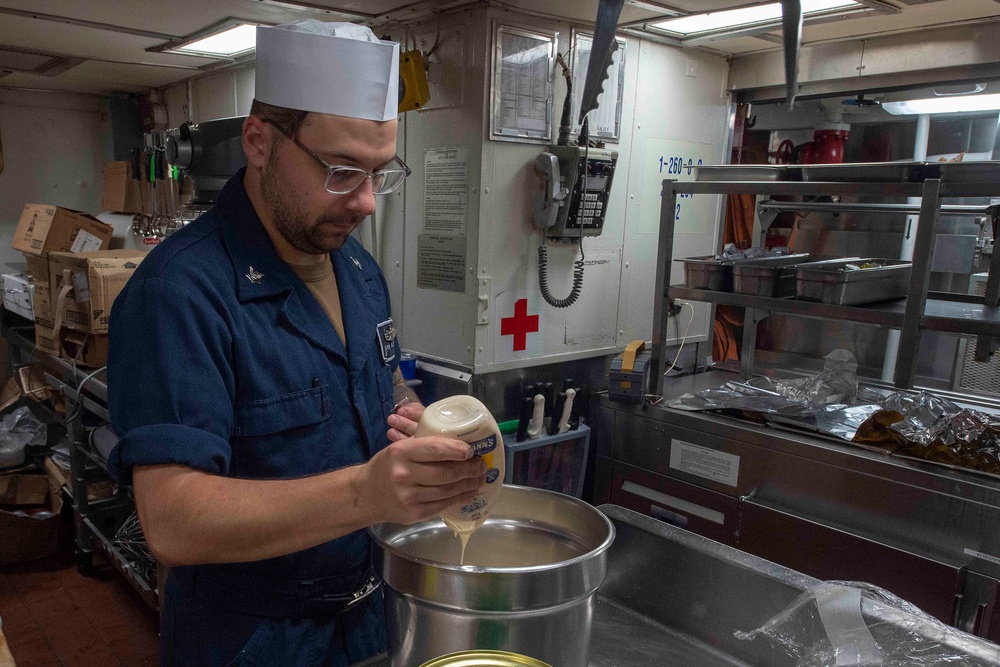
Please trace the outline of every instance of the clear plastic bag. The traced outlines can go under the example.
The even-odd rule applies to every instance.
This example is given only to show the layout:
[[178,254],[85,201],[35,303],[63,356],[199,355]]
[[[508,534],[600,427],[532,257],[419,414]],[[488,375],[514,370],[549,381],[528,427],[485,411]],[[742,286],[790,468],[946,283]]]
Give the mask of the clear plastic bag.
[[857,362],[853,354],[846,350],[836,349],[824,357],[824,370],[818,374],[810,377],[791,379],[777,379],[764,376],[751,379],[744,382],[729,382],[720,387],[703,391],[696,394],[686,394],[669,403],[670,407],[692,410],[739,409],[765,413],[802,414],[819,411],[834,405],[853,405],[858,397]]
[[926,665],[953,665],[965,667],[983,667],[1000,665],[1000,646],[973,636],[946,625],[885,590],[867,583],[830,581],[822,583],[808,590],[782,611],[754,631],[734,633],[737,639],[749,641],[761,635],[796,660],[797,667],[838,667],[859,666],[908,667]]
[[22,465],[25,460],[25,447],[30,446],[45,446],[47,439],[47,426],[33,415],[28,407],[22,406],[3,417],[0,423],[0,468]]

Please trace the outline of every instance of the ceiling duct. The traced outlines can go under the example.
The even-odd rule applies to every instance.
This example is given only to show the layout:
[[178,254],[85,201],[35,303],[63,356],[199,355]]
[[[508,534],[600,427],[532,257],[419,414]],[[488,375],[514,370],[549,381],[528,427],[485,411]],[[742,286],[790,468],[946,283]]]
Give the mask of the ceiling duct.
[[23,72],[33,72],[39,68],[44,67],[54,62],[57,58],[46,55],[2,48],[0,48],[0,70],[16,71]]
[[0,47],[0,71],[29,73],[49,77],[54,77],[86,61],[86,58],[60,55],[9,47]]

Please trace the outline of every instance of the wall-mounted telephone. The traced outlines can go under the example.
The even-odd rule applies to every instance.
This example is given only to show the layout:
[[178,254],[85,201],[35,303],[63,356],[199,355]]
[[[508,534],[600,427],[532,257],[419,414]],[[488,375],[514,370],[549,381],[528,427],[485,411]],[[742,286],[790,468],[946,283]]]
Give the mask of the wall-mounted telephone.
[[618,156],[617,151],[568,145],[564,146],[555,145],[536,158],[536,168],[545,179],[544,196],[536,202],[534,218],[536,225],[543,230],[546,238],[575,239],[581,236],[597,236],[602,233],[613,178]]
[[[613,36],[618,13],[601,18],[606,13],[605,2],[616,6],[619,13],[624,0],[602,0],[594,45],[598,44],[598,37],[609,31],[610,37],[603,49],[607,53],[594,49],[590,58],[602,61],[592,75],[588,70],[588,84],[585,90],[581,130],[575,146],[570,140],[572,87],[572,74],[561,53],[556,58],[566,82],[566,91],[557,143],[535,159],[535,167],[544,179],[544,192],[534,208],[534,222],[542,230],[543,238],[538,250],[538,271],[539,289],[546,303],[555,308],[565,308],[574,304],[581,295],[585,262],[583,236],[599,236],[603,230],[618,153],[590,144],[587,113],[597,107],[596,97],[606,80],[611,54],[618,45]],[[580,259],[574,262],[573,282],[570,294],[561,300],[553,296],[548,286],[548,239],[579,243]]]
[[[585,131],[581,134],[584,146],[566,145],[549,146],[549,150],[536,158],[535,166],[544,178],[544,194],[535,204],[534,221],[543,233],[543,241],[538,250],[539,257],[538,268],[539,289],[546,303],[555,308],[565,308],[574,304],[581,294],[584,268],[583,237],[600,235],[603,230],[618,152],[588,146]],[[579,243],[581,257],[575,263],[571,293],[564,299],[553,297],[548,284],[548,250],[546,242],[550,239]]]

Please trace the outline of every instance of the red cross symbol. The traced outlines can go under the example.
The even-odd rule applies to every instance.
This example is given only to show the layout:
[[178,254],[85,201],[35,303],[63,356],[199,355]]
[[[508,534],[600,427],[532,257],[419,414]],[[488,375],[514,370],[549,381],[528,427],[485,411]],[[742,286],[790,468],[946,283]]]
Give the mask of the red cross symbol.
[[515,302],[513,317],[501,318],[501,336],[513,335],[513,351],[522,351],[526,349],[527,334],[539,331],[539,315],[527,315],[527,299],[523,298]]

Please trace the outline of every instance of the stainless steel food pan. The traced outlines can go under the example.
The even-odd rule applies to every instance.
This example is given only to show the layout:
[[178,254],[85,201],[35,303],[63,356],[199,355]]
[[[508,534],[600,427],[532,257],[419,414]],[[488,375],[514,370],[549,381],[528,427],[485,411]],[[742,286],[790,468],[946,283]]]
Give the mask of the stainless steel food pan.
[[717,259],[713,256],[707,256],[674,260],[684,264],[685,274],[685,287],[692,289],[700,289],[718,291],[731,292],[733,288],[733,266],[732,262]]
[[[796,298],[838,305],[858,305],[906,297],[908,291],[912,266],[910,262],[900,260],[871,258],[843,259],[801,264],[794,267],[796,278]],[[861,264],[878,262],[880,267],[852,270],[844,268],[849,264]]]
[[733,291],[737,293],[781,298],[793,295],[795,291],[795,272],[787,268],[810,260],[808,253],[793,254],[736,261],[733,265]]

